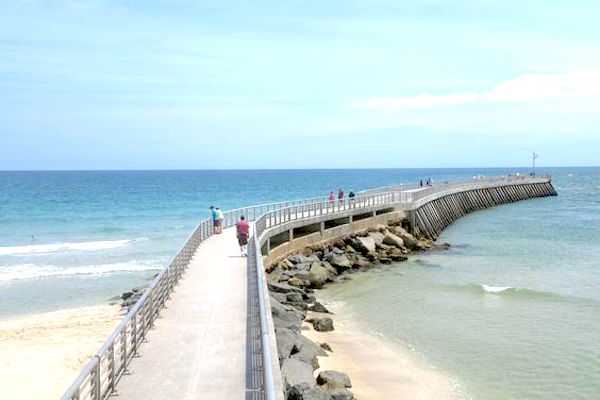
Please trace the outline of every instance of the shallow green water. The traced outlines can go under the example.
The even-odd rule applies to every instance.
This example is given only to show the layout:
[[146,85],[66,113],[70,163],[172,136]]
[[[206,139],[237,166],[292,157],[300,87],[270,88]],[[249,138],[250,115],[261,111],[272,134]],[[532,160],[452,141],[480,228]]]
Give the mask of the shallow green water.
[[451,250],[417,254],[407,262],[365,273],[354,274],[352,281],[327,288],[319,294],[325,301],[342,303],[344,312],[350,313],[365,330],[382,335],[386,339],[408,347],[432,366],[442,371],[458,383],[465,398],[482,399],[600,399],[600,170],[590,170],[583,173],[563,173],[555,176],[554,182],[560,197],[530,200],[468,215],[446,230],[440,240],[452,244]]

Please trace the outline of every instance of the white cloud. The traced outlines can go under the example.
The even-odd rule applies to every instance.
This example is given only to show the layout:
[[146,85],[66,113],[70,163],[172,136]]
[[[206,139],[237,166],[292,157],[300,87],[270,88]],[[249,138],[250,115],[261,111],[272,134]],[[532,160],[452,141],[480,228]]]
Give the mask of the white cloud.
[[427,93],[410,97],[389,97],[373,98],[347,105],[350,109],[380,109],[423,108],[437,106],[444,106],[471,103],[519,102],[572,97],[600,95],[600,69],[583,69],[559,74],[526,74],[513,79],[502,82],[490,91],[482,93],[457,93],[446,95],[431,95]]

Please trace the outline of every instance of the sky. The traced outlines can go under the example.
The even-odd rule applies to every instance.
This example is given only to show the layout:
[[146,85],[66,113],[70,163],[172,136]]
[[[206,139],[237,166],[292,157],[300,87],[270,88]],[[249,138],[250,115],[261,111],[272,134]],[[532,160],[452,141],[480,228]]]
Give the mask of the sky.
[[505,167],[530,165],[533,150],[539,154],[539,166],[600,166],[600,2],[579,0],[449,1],[312,0],[308,1],[201,1],[17,0],[2,2],[0,17],[0,170],[81,169],[384,168],[453,167]]

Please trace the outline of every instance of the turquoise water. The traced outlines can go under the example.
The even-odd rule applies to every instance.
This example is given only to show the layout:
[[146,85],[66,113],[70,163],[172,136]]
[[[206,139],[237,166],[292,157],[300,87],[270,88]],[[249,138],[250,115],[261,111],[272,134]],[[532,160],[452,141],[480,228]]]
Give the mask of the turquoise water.
[[[169,262],[202,217],[208,217],[208,207],[213,204],[228,209],[262,203],[325,195],[341,186],[357,190],[393,184],[413,182],[430,177],[437,181],[470,177],[476,174],[502,174],[518,170],[389,170],[382,170],[155,171],[37,172],[0,172],[0,317],[13,316],[107,302],[110,298],[133,286],[147,284],[155,273]],[[35,245],[29,245],[33,234]]]
[[[343,302],[345,308],[366,331],[382,334],[387,340],[409,348],[425,362],[458,383],[466,399],[598,399],[600,385],[600,169],[550,169],[559,196],[506,205],[466,216],[447,229],[439,240],[451,243],[451,250],[417,254],[407,262],[376,271],[352,275],[354,280],[327,288],[320,294],[325,300]],[[13,172],[0,172],[0,318],[107,302],[110,298],[131,287],[145,283],[170,260],[212,203],[225,209],[266,202],[324,195],[340,186],[357,190],[430,178],[438,181],[527,171],[508,170],[462,169],[458,170],[326,170],[292,171]],[[28,245],[32,234],[35,238],[35,245]]]
[[498,207],[466,216],[447,229],[439,240],[452,244],[451,250],[417,254],[407,262],[373,272],[355,274],[352,281],[325,289],[320,294],[326,301],[343,303],[343,310],[353,316],[366,331],[379,333],[388,340],[409,348],[427,363],[458,383],[466,399],[600,399],[600,169],[553,171],[553,182],[560,196],[553,198],[536,199]]

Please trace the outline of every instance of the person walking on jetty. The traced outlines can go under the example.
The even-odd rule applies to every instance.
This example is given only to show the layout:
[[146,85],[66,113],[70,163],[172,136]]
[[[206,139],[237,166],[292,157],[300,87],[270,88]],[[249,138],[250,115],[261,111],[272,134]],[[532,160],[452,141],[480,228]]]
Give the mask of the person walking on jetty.
[[213,224],[213,233],[218,233],[218,215],[217,211],[215,207],[211,205],[210,207],[212,220]]
[[217,233],[220,234],[222,233],[222,226],[224,218],[224,215],[220,207],[216,207],[217,217]]
[[338,193],[338,197],[339,205],[342,206],[344,201],[344,192],[342,187],[340,187]]
[[245,216],[241,215],[240,220],[236,224],[236,231],[237,235],[238,243],[240,247],[241,255],[243,257],[247,257],[247,248],[249,233],[249,223],[245,220]]
[[335,196],[333,191],[331,191],[329,195],[329,200],[332,210],[334,206]]
[[351,189],[349,192],[348,196],[350,204],[350,207],[354,207],[354,203],[355,195],[354,191]]

